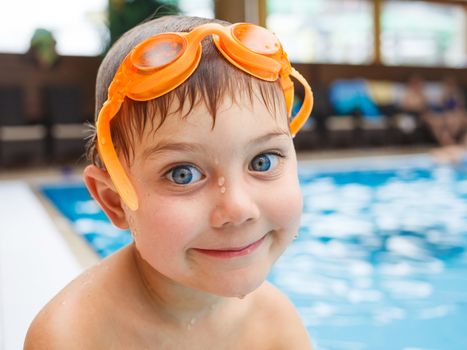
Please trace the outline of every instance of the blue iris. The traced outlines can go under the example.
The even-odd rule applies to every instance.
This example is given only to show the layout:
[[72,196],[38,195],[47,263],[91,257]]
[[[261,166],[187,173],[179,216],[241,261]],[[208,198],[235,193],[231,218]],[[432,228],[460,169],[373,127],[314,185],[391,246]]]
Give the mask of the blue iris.
[[171,169],[167,175],[169,179],[177,184],[184,185],[197,181],[202,177],[201,173],[193,166],[187,165],[178,166]]
[[271,168],[276,166],[278,161],[278,156],[274,154],[261,154],[257,156],[251,161],[251,168],[253,171],[264,172],[270,170]]

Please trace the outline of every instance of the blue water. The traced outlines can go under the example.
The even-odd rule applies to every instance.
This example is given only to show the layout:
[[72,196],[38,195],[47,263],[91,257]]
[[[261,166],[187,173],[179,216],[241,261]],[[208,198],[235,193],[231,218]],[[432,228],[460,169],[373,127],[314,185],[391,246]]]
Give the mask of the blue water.
[[[438,349],[467,350],[467,167],[436,166],[424,158],[405,157],[394,161],[368,160],[328,163],[300,164],[300,177],[305,203],[300,236],[280,259],[268,278],[287,294],[297,307],[313,340],[316,349],[349,350],[371,349],[392,350]],[[75,230],[87,240],[100,256],[104,257],[129,242],[132,238],[128,232],[115,229],[90,197],[82,183],[61,185],[45,186],[41,190],[73,224]]]

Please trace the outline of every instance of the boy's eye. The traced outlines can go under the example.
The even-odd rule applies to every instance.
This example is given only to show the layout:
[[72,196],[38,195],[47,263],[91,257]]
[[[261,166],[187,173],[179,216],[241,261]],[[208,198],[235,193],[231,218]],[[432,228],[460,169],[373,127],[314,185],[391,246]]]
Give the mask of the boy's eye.
[[272,169],[276,167],[279,162],[279,159],[280,155],[272,153],[265,153],[257,156],[251,161],[249,169],[255,171],[260,172],[264,172]]
[[189,165],[183,165],[181,166],[177,166],[169,170],[166,176],[169,180],[175,183],[180,185],[184,185],[199,181],[203,175],[193,166]]

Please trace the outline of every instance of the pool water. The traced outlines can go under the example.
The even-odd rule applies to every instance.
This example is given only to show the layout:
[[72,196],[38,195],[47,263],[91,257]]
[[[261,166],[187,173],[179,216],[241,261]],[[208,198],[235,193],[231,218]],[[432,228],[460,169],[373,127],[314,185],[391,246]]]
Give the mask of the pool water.
[[[459,350],[467,348],[467,166],[450,167],[434,165],[425,157],[404,157],[395,159],[369,159],[343,162],[301,163],[299,171],[304,200],[304,212],[299,236],[279,260],[268,279],[285,292],[297,307],[313,340],[316,349],[349,350],[371,349],[390,350],[440,349]],[[43,186],[42,191],[72,223],[76,232],[84,237],[100,256],[104,257],[132,241],[129,232],[115,229],[89,195],[82,183],[69,183],[64,185]]]

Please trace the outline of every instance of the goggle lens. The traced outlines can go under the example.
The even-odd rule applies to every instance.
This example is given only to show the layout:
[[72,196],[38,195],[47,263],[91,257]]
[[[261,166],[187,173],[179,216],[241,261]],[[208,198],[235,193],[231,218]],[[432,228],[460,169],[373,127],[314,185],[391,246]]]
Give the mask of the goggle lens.
[[280,48],[280,44],[277,38],[271,32],[264,28],[249,24],[243,23],[235,26],[232,30],[232,34],[239,42],[250,50],[256,53],[266,55],[271,55],[276,53]]
[[145,44],[136,48],[131,57],[132,62],[139,70],[150,70],[163,67],[176,60],[183,52],[186,45],[184,39],[178,35],[168,34],[161,34],[152,40],[144,43]]

